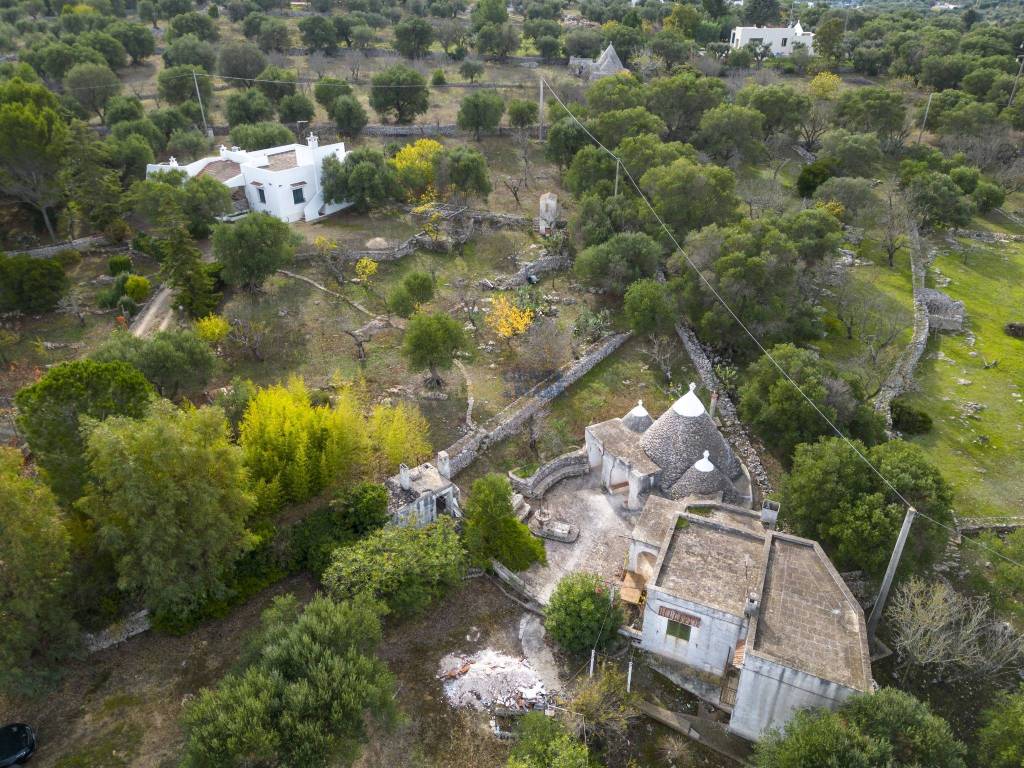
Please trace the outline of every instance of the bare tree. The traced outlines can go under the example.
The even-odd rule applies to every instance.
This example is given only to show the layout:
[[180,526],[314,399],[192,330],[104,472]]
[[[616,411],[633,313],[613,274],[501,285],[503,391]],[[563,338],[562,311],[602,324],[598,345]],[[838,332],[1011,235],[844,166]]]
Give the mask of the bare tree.
[[832,103],[826,100],[817,100],[804,115],[799,127],[801,143],[806,151],[813,152],[818,149],[821,136],[830,128],[834,109]]
[[233,318],[231,325],[231,330],[228,337],[248,352],[256,361],[263,362],[266,355],[266,342],[271,330],[269,323],[259,320]]
[[906,230],[909,218],[907,207],[899,192],[895,178],[890,180],[886,186],[881,226],[882,230],[882,244],[887,256],[888,267],[893,268],[895,256],[898,250],[907,244]]
[[514,179],[511,177],[506,177],[502,179],[504,185],[513,196],[518,207],[521,207],[521,203],[519,194],[520,190],[520,187],[524,185],[525,181],[524,179]]
[[672,337],[660,334],[649,336],[642,349],[644,355],[661,372],[665,379],[667,388],[672,386],[672,362],[675,357],[676,347]]
[[479,320],[482,310],[480,306],[480,290],[478,286],[472,279],[465,277],[454,278],[452,285],[456,290],[455,296],[458,310],[462,312],[473,329],[474,337],[479,333]]
[[80,326],[85,326],[85,312],[81,303],[81,293],[79,289],[73,287],[59,300],[57,309],[60,313],[70,315],[76,317]]
[[944,681],[968,677],[974,681],[993,678],[1024,661],[1024,636],[993,616],[988,597],[971,598],[963,595],[943,581],[926,582],[913,576],[898,588],[886,613],[892,632],[893,646],[902,664],[902,676],[904,680],[911,672],[924,670]]

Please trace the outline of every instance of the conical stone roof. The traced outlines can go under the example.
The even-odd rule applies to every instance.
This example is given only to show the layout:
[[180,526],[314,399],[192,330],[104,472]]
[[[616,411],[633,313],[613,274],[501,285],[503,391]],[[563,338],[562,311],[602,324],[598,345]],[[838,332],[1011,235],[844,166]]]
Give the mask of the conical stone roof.
[[735,493],[732,484],[709,459],[710,453],[705,449],[702,457],[665,491],[669,498],[680,499],[690,496],[709,498],[722,494],[723,501],[731,501]]
[[633,431],[639,433],[644,432],[655,422],[644,406],[641,399],[621,420],[624,426]]
[[716,428],[710,416],[695,393],[696,385],[691,382],[689,391],[680,398],[647,429],[641,439],[641,446],[651,460],[661,468],[660,487],[667,490],[708,451],[710,455],[710,461],[728,478],[738,477],[742,472],[740,464],[733,452]]

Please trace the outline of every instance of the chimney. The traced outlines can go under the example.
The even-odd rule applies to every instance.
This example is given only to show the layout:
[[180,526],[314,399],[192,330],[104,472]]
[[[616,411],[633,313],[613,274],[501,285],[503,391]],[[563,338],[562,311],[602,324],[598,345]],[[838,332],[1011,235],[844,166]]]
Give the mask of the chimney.
[[713,390],[711,394],[710,406],[709,413],[710,418],[714,419],[719,398],[719,394],[717,390]]
[[318,137],[315,133],[310,133],[307,137],[307,146],[315,150],[318,146]]
[[443,450],[437,453],[436,460],[437,468],[440,475],[446,479],[451,480],[451,467],[449,453]]
[[759,611],[759,598],[757,593],[752,592],[747,595],[744,611],[745,616],[750,617],[756,617]]
[[400,485],[403,490],[411,490],[411,485],[410,470],[407,464],[402,463],[399,467],[399,471]]
[[775,530],[778,516],[780,510],[780,506],[779,502],[770,500],[763,500],[761,508],[761,521],[763,525],[770,530]]

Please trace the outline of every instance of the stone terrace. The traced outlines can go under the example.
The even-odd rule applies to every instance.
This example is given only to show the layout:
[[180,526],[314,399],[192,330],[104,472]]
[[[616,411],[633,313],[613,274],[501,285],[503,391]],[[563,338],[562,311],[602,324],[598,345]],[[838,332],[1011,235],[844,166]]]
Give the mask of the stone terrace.
[[629,538],[638,515],[625,510],[618,501],[623,497],[610,497],[601,489],[599,475],[594,471],[582,476],[561,481],[544,495],[542,508],[551,514],[552,519],[578,526],[581,535],[573,544],[544,540],[548,562],[546,566],[534,565],[527,571],[520,574],[530,594],[541,603],[546,604],[559,580],[564,576],[575,571],[595,572],[608,582],[619,581],[628,550]]

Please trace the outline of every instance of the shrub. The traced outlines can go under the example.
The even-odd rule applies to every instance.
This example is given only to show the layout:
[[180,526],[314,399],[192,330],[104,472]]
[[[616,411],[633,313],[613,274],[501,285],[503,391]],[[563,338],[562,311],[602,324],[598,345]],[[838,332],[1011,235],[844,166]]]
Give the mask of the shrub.
[[69,282],[60,263],[54,258],[34,258],[25,254],[14,256],[4,256],[0,253],[0,310],[18,310],[30,313],[39,313],[49,311],[55,308],[69,286]]
[[227,320],[223,316],[215,314],[211,314],[199,319],[195,321],[195,329],[196,333],[200,339],[209,344],[217,344],[224,340],[228,335],[230,331],[230,326]]
[[444,71],[441,69],[436,69],[433,73],[431,79],[431,86],[441,86],[447,83]]
[[911,405],[904,400],[897,398],[891,403],[892,422],[893,428],[902,433],[913,435],[927,433],[932,429],[933,423],[931,416],[926,412]]
[[150,291],[150,282],[146,277],[139,275],[129,275],[124,284],[125,295],[137,304],[145,300]]
[[419,612],[461,582],[465,566],[465,554],[453,523],[449,518],[441,518],[436,522],[420,528],[407,526],[381,528],[360,541],[336,551],[323,579],[329,595],[339,602],[364,597],[384,602],[399,617]]
[[834,159],[827,157],[823,157],[803,167],[797,179],[797,190],[802,197],[807,198],[811,197],[819,185],[838,174],[838,168]]
[[624,621],[623,611],[617,598],[609,596],[609,590],[595,573],[576,572],[563,577],[554,590],[546,613],[545,628],[562,648],[572,653],[582,653],[594,647],[602,648],[607,646],[616,635],[619,627]]

